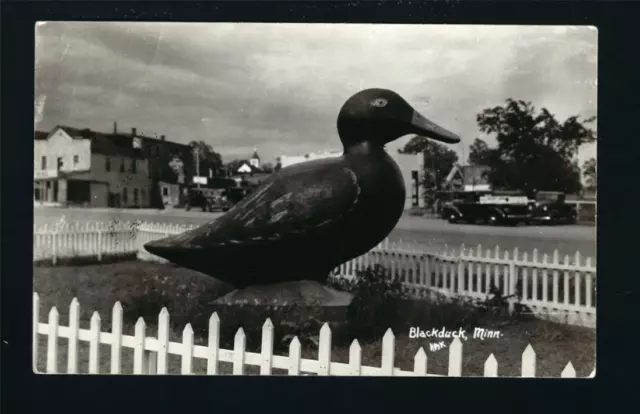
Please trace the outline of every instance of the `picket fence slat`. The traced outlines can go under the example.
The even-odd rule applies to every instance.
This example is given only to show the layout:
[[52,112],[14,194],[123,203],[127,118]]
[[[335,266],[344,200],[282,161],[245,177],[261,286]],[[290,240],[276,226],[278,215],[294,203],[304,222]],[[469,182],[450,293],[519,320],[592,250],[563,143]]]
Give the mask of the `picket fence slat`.
[[76,297],[71,301],[69,317],[69,327],[68,350],[68,354],[67,373],[73,374],[78,373],[78,347],[80,323],[80,306]]
[[47,327],[48,327],[47,361],[46,364],[46,369],[47,373],[53,374],[57,373],[58,338],[59,315],[55,306],[50,309],[49,316]]
[[90,321],[90,338],[89,342],[90,346],[89,351],[89,374],[99,374],[100,358],[100,352],[101,337],[101,320],[98,312],[94,312]]
[[39,295],[34,292],[33,295],[33,301],[32,308],[33,312],[32,321],[32,370],[37,373],[38,367],[39,344],[38,340],[40,311],[40,302]]
[[111,374],[120,374],[121,366],[122,333],[123,325],[123,309],[121,304],[118,300],[114,305],[112,313],[112,331],[113,341],[111,347]]

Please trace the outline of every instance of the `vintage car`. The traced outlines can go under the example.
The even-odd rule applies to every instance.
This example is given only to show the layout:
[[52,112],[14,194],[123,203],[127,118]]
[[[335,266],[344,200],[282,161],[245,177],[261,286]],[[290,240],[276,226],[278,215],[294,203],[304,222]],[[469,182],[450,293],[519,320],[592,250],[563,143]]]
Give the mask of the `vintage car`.
[[212,212],[217,210],[226,211],[230,208],[231,204],[224,194],[225,189],[203,188],[192,188],[188,190],[185,206],[186,211],[188,211],[195,207],[200,208],[204,211]]
[[450,223],[475,223],[480,222],[484,224],[495,225],[516,225],[521,222],[526,224],[531,216],[532,207],[529,202],[529,199],[524,195],[518,192],[486,193],[480,193],[470,192],[469,194],[447,203],[443,204],[442,216],[447,219]]
[[538,191],[530,201],[532,208],[532,212],[530,220],[531,223],[539,224],[543,223],[550,224],[575,224],[577,221],[577,211],[574,205],[568,204],[565,201],[566,196],[563,192],[545,191]]

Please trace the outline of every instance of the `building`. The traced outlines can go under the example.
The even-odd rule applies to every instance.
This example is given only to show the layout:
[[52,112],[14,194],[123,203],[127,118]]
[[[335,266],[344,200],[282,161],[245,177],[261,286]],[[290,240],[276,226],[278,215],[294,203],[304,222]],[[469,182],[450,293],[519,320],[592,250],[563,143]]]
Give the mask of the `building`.
[[34,146],[34,202],[45,204],[64,205],[131,207],[148,207],[150,198],[150,184],[148,163],[141,153],[130,146],[121,147],[114,144],[108,135],[99,133],[86,129],[82,130],[65,126],[57,126],[50,133],[36,132]]
[[454,165],[443,183],[443,187],[448,190],[455,191],[491,191],[491,187],[489,183],[487,175],[490,167],[482,165]]
[[[424,162],[422,154],[402,154],[395,152],[389,152],[389,154],[399,166],[403,176],[405,184],[407,196],[405,205],[405,209],[409,209],[415,207],[424,207],[424,203],[423,188],[421,184],[421,179],[424,169]],[[310,153],[302,155],[281,155],[278,159],[278,163],[282,168],[302,162],[320,159],[339,157],[344,153],[341,151],[322,151],[324,152]]]
[[48,133],[40,131],[35,132],[34,169],[35,184],[34,197],[36,202],[63,205],[79,205],[108,207],[145,207],[162,208],[172,204],[175,197],[163,195],[164,188],[171,186],[171,194],[175,193],[174,186],[185,187],[193,178],[195,161],[190,146],[168,141],[164,135],[158,139],[141,135],[133,127],[130,133],[120,133],[115,122],[112,134],[64,126],[58,126]]
[[248,161],[251,166],[257,169],[261,169],[261,164],[260,157],[258,154],[257,149],[254,149],[254,152],[252,156]]
[[111,140],[120,147],[131,147],[139,151],[148,162],[149,166],[149,177],[151,181],[151,201],[150,206],[154,208],[163,208],[172,204],[167,202],[160,185],[162,181],[165,185],[172,184],[177,184],[180,191],[192,183],[193,178],[196,174],[195,157],[191,146],[170,141],[163,134],[158,138],[151,137],[138,134],[137,129],[132,127],[130,134],[118,132],[117,123],[114,123]]
[[256,185],[258,184],[271,175],[271,171],[263,168],[264,166],[256,149],[254,149],[253,155],[248,159],[243,160],[243,159],[234,161],[228,164],[230,178],[234,180],[237,185]]

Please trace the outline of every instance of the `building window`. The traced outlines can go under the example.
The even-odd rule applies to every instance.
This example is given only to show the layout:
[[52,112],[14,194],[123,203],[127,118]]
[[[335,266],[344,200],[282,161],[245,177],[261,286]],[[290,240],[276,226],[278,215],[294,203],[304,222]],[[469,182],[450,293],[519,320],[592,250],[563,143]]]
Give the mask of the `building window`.
[[168,196],[168,187],[163,187],[162,191],[162,195],[164,196]]
[[110,158],[107,157],[105,160],[105,166],[106,172],[110,172],[111,170],[111,165]]
[[140,189],[140,197],[141,205],[146,205],[145,198],[145,191],[144,189]]
[[122,198],[123,196],[123,201],[125,204],[128,203],[128,190],[125,186],[125,188],[123,188],[123,193]]
[[133,198],[134,204],[138,205],[138,190],[139,189],[135,188],[133,190]]
[[46,156],[42,156],[41,159],[41,170],[46,170],[47,166],[47,160]]
[[74,166],[76,166],[79,162],[79,157],[78,155],[74,155],[73,160]]
[[34,198],[36,201],[40,201],[40,189],[38,188],[34,188]]
[[57,170],[61,170],[63,167],[63,159],[62,157],[58,157],[57,160]]
[[136,172],[137,174],[137,160],[135,159],[133,159],[131,165],[131,173],[135,174]]
[[125,159],[123,158],[121,162],[120,168],[120,172],[123,173],[125,172]]

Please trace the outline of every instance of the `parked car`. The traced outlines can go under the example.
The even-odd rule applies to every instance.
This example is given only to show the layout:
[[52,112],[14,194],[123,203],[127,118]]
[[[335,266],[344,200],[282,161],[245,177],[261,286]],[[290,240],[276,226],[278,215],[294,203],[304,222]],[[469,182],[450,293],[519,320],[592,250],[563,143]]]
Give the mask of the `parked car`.
[[539,191],[534,194],[534,199],[530,200],[532,207],[532,214],[530,220],[531,223],[562,224],[575,224],[577,221],[577,211],[574,205],[565,203],[566,198],[565,194],[561,192],[547,191]]
[[530,218],[532,208],[527,197],[519,193],[493,193],[489,194],[483,193],[470,192],[454,200],[444,204],[441,215],[451,223],[475,223],[480,222],[484,224],[495,225],[516,225],[521,222],[527,223]]
[[254,187],[230,187],[224,191],[224,195],[230,207],[236,204],[242,200]]
[[188,211],[192,208],[200,208],[204,211],[212,212],[218,210],[226,211],[230,208],[230,204],[226,197],[223,195],[224,189],[200,188],[192,188],[188,190],[187,199],[185,205],[185,210]]

